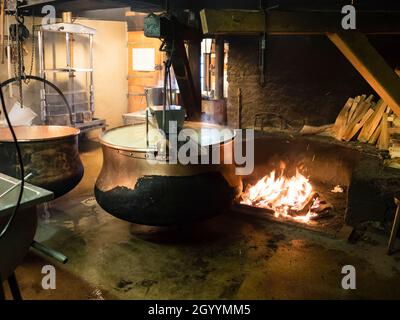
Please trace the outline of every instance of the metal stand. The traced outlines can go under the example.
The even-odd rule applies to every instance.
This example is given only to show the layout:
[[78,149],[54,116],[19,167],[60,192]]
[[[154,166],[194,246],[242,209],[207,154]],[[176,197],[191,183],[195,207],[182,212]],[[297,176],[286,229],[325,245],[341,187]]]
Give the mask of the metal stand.
[[[64,91],[64,95],[69,97],[70,102],[74,119],[74,126],[77,127],[80,123],[80,129],[88,131],[107,127],[104,119],[93,119],[95,109],[94,104],[94,79],[93,75],[94,67],[94,41],[93,39],[96,34],[96,30],[76,23],[63,23],[43,25],[38,29],[39,74],[43,78],[47,78],[50,73],[55,77],[59,74],[66,74],[68,77],[68,90]],[[46,68],[45,61],[45,33],[51,33],[62,34],[65,36],[66,58],[66,66],[50,68]],[[77,68],[74,65],[74,53],[73,44],[77,35],[88,37],[89,67]],[[45,123],[53,124],[53,116],[63,115],[56,110],[59,106],[49,101],[52,94],[47,92],[45,83],[40,91],[41,99],[41,120]],[[86,74],[86,88],[82,90],[76,90],[76,77],[77,73]],[[75,96],[86,92],[87,101],[80,101]]]
[[5,300],[5,296],[3,284],[1,278],[0,279],[0,301],[1,301]]
[[400,197],[397,197],[394,199],[397,206],[397,207],[393,223],[393,225],[389,241],[387,250],[387,254],[390,255],[393,253],[393,250],[395,243],[397,235],[400,225]]
[[15,273],[12,273],[8,279],[8,282],[12,296],[15,301],[22,301],[22,298],[19,286],[16,278]]
[[[15,301],[23,301],[18,282],[16,278],[15,273],[13,273],[9,276],[8,281],[8,283],[12,296]],[[4,301],[5,299],[5,294],[2,280],[0,278],[0,301]]]

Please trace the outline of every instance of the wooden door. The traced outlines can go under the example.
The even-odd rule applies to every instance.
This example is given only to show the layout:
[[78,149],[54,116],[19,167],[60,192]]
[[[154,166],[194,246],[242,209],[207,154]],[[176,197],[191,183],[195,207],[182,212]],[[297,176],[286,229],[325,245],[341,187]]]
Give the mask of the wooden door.
[[[128,62],[128,89],[129,87],[128,98],[129,103],[128,110],[129,112],[133,112],[145,109],[146,107],[146,99],[144,95],[144,89],[147,87],[153,87],[162,84],[163,74],[163,69],[164,53],[160,52],[159,49],[162,42],[158,39],[144,37],[144,31],[136,31],[134,32],[128,32]],[[141,51],[134,49],[154,49],[154,61],[155,67],[153,71],[144,71],[137,67],[138,61],[133,59],[138,59],[138,55],[134,56],[136,52]],[[152,50],[146,50],[151,52]]]

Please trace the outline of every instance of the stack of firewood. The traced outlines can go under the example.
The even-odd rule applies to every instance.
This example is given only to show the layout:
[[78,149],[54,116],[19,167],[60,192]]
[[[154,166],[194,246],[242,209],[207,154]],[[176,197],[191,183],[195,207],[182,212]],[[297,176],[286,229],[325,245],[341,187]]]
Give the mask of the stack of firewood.
[[357,141],[374,145],[381,150],[388,150],[392,160],[386,161],[386,164],[392,167],[400,168],[400,117],[394,114],[388,105],[381,99],[375,103],[374,96],[361,95],[354,98],[349,98],[345,105],[339,114],[334,124],[318,127],[304,126],[301,132],[303,134],[317,134],[328,135],[342,141]]
[[375,145],[382,150],[389,150],[390,144],[390,136],[400,132],[400,127],[395,127],[400,124],[400,118],[396,118],[389,106],[381,99],[375,103],[372,95],[367,98],[365,94],[354,98],[349,98],[345,105],[338,116],[333,127],[333,135],[337,140],[349,141],[354,139],[358,141]]

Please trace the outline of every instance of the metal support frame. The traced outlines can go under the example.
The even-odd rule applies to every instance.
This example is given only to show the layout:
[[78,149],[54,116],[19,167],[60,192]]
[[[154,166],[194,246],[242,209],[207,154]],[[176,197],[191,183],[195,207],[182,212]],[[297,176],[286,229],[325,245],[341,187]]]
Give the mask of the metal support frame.
[[[14,271],[9,277],[7,281],[9,286],[10,291],[12,296],[15,301],[23,301],[20,289],[18,283],[15,273]],[[2,279],[0,279],[0,301],[4,301],[5,299],[5,293]]]
[[[196,79],[194,79],[193,71],[196,67],[200,70],[200,49],[201,35],[200,31],[192,27],[179,23],[174,17],[168,18],[164,16],[150,15],[145,20],[144,32],[146,37],[157,38],[163,39],[172,50],[172,65],[179,88],[182,100],[182,107],[185,108],[189,120],[199,120],[201,116],[201,95],[200,74],[195,71]],[[184,41],[189,40],[189,59],[188,57]],[[197,56],[196,52],[198,52],[198,63]]]
[[397,207],[394,218],[393,224],[387,249],[387,254],[390,255],[393,253],[394,249],[395,243],[400,226],[400,197],[396,197],[394,200]]
[[5,294],[2,280],[0,277],[0,301],[6,300],[5,299]]
[[[94,68],[94,40],[93,38],[97,30],[86,27],[79,24],[61,23],[43,25],[38,31],[39,70],[39,73],[42,78],[46,78],[48,73],[68,73],[69,77],[69,89],[72,93],[72,103],[71,101],[72,112],[75,118],[76,112],[74,100],[75,78],[76,72],[88,73],[88,84],[87,88],[88,98],[88,109],[93,115],[95,110],[94,101],[94,78],[93,74]],[[59,33],[65,33],[66,57],[66,67],[62,68],[46,69],[45,62],[44,37],[44,32]],[[74,34],[87,35],[89,42],[89,67],[85,68],[75,68],[73,64],[73,54],[71,46]],[[49,114],[46,92],[46,87],[44,84],[40,92],[41,102],[41,120],[47,124],[49,120]],[[94,124],[94,129],[98,128],[93,121],[88,123],[88,128],[91,128]]]
[[16,278],[15,273],[13,273],[9,276],[8,281],[9,286],[13,299],[17,301],[21,301],[22,300],[22,296],[20,290],[17,279]]

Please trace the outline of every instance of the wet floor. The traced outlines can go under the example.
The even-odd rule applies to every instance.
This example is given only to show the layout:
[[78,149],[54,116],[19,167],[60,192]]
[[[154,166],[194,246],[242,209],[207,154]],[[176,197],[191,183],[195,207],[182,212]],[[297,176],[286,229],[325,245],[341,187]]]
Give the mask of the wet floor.
[[[400,251],[390,257],[386,255],[387,235],[367,232],[355,245],[341,239],[334,239],[302,229],[236,213],[228,213],[194,226],[175,228],[158,228],[133,225],[117,219],[103,211],[93,199],[93,187],[102,163],[101,150],[95,142],[81,143],[83,161],[85,165],[85,176],[79,186],[67,195],[53,202],[48,216],[41,210],[40,224],[36,239],[68,256],[70,261],[65,265],[60,265],[49,258],[30,253],[16,272],[25,299],[345,299],[368,298],[400,298]],[[44,290],[41,285],[42,277],[41,268],[49,264],[56,266],[56,290]],[[343,275],[341,271],[344,265],[353,265],[356,270],[356,290],[344,290],[341,285]]]

